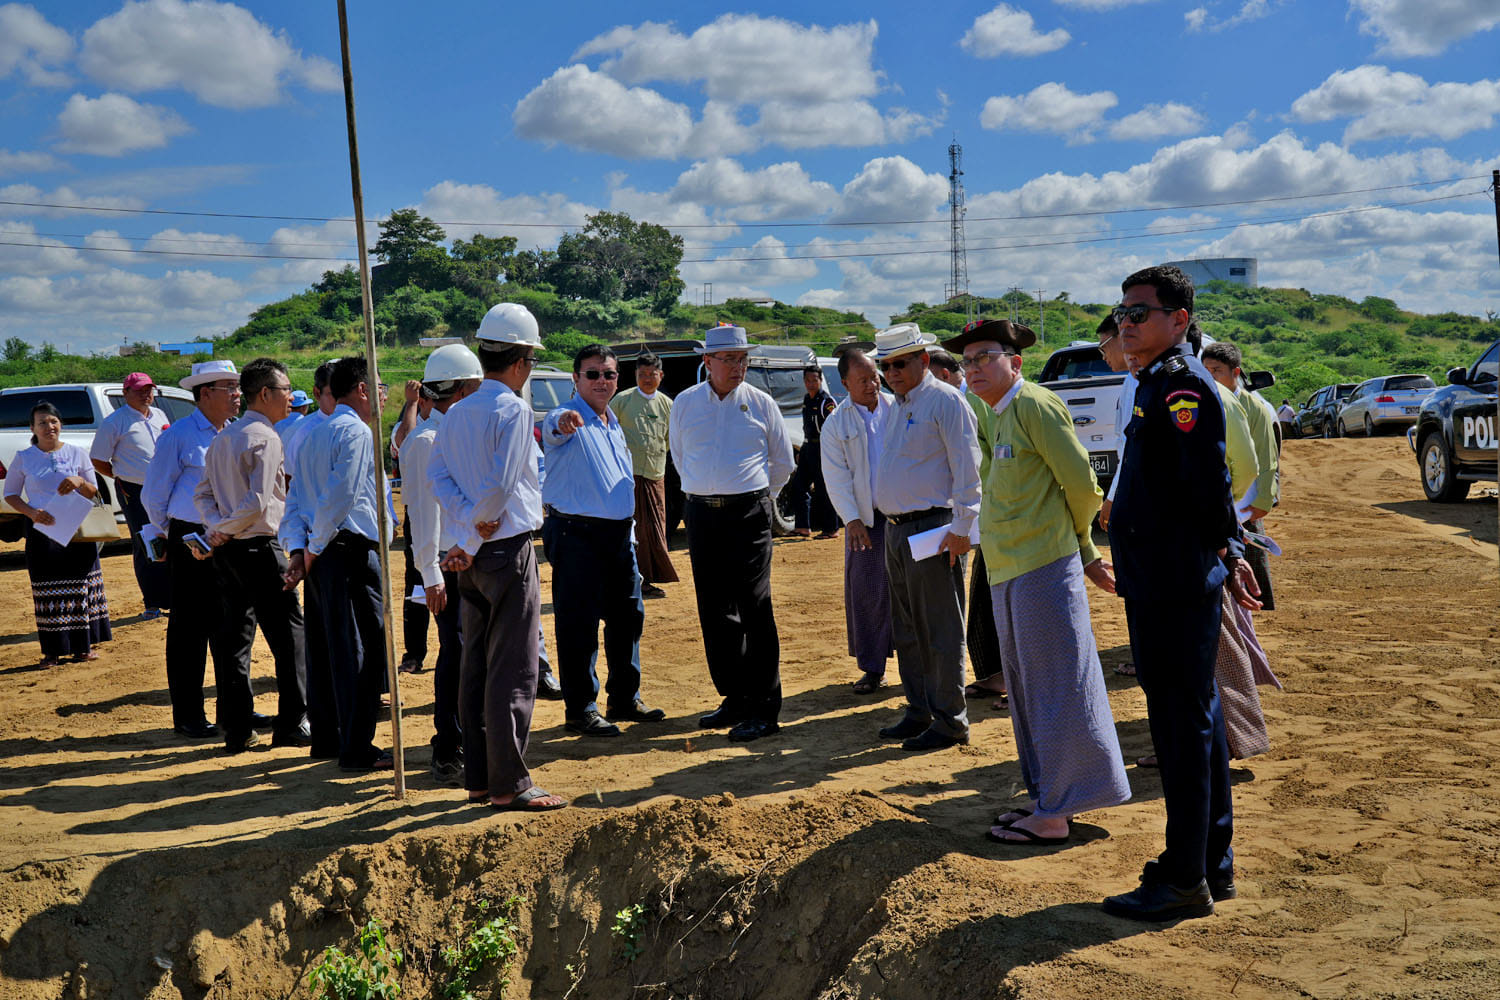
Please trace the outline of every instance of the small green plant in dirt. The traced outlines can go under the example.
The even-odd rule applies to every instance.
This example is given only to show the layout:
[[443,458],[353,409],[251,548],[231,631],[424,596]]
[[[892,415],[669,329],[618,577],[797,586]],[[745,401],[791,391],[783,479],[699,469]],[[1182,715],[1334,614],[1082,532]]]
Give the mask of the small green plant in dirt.
[[403,959],[401,952],[391,947],[387,940],[385,930],[378,920],[372,919],[358,932],[358,954],[349,955],[333,945],[326,949],[320,961],[311,971],[309,977],[316,1000],[386,1000],[400,996],[402,988],[391,980]]
[[628,962],[634,962],[645,950],[640,940],[646,921],[646,909],[642,903],[634,903],[622,909],[616,913],[611,929],[611,934],[620,941],[622,957]]
[[499,905],[499,914],[486,920],[485,916],[491,905],[489,900],[479,900],[477,923],[459,945],[444,947],[442,956],[449,969],[449,979],[437,995],[445,1000],[477,1000],[478,995],[473,990],[471,980],[487,963],[496,963],[499,967],[500,990],[503,994],[506,973],[518,947],[515,937],[514,913],[520,902],[520,897],[512,896]]

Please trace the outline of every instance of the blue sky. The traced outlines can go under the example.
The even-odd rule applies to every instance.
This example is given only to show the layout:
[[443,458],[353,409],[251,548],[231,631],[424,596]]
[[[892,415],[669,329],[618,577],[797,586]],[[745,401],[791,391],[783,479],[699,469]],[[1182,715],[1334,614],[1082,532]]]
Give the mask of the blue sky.
[[[1488,172],[1500,163],[1500,3],[1495,0],[1049,0],[939,5],[825,3],[724,8],[700,3],[514,5],[353,0],[350,18],[367,216],[414,206],[456,235],[512,233],[525,246],[547,246],[591,212],[609,208],[676,228],[685,239],[688,297],[751,295],[860,311],[877,324],[912,301],[939,301],[948,283],[947,146],[956,137],[965,152],[969,289],[993,295],[1015,286],[1112,302],[1122,276],[1147,263],[1194,256],[1257,256],[1262,283],[1359,297],[1378,293],[1419,311],[1500,309],[1500,271]],[[327,268],[354,256],[352,223],[352,214],[334,2],[57,1],[0,5],[0,335],[89,352],[136,340],[171,341],[230,332],[258,306],[304,288]]]

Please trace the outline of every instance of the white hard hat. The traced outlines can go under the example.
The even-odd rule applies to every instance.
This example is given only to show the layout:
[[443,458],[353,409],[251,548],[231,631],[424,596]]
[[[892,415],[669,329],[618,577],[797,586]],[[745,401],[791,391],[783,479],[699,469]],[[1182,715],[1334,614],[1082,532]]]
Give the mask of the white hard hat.
[[439,347],[432,352],[426,362],[423,378],[423,383],[432,383],[468,379],[483,379],[483,372],[477,357],[470,349],[461,344],[450,344]]
[[477,333],[477,340],[493,344],[523,345],[541,347],[537,321],[525,307],[519,304],[506,302],[495,305],[483,317]]

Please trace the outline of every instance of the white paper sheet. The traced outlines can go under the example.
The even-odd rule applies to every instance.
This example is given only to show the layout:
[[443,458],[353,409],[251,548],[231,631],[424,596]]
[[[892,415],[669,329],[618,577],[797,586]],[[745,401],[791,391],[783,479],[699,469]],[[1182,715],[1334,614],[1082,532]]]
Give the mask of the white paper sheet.
[[1256,533],[1242,528],[1244,537],[1247,543],[1263,549],[1271,555],[1279,556],[1283,553],[1281,548],[1269,535]]
[[414,585],[412,592],[407,599],[408,601],[425,606],[427,602],[424,588],[419,585]]
[[38,530],[61,545],[69,544],[94,505],[92,500],[76,492],[65,494],[54,494],[42,508],[53,516],[55,522],[50,525],[35,524]]
[[[950,524],[909,536],[908,540],[913,560],[918,561],[937,555],[943,538],[950,533]],[[969,540],[972,545],[978,545],[980,541],[977,517],[970,531]]]

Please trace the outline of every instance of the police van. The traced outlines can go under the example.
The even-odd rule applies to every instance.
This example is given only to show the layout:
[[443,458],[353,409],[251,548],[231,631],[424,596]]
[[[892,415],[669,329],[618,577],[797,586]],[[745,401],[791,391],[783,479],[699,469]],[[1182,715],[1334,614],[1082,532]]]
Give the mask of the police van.
[[1407,431],[1407,439],[1417,458],[1424,492],[1431,502],[1462,502],[1474,480],[1496,481],[1500,444],[1497,422],[1497,387],[1500,383],[1500,340],[1483,351],[1471,368],[1458,367],[1448,371],[1448,384],[1430,393],[1421,406],[1416,424]]

